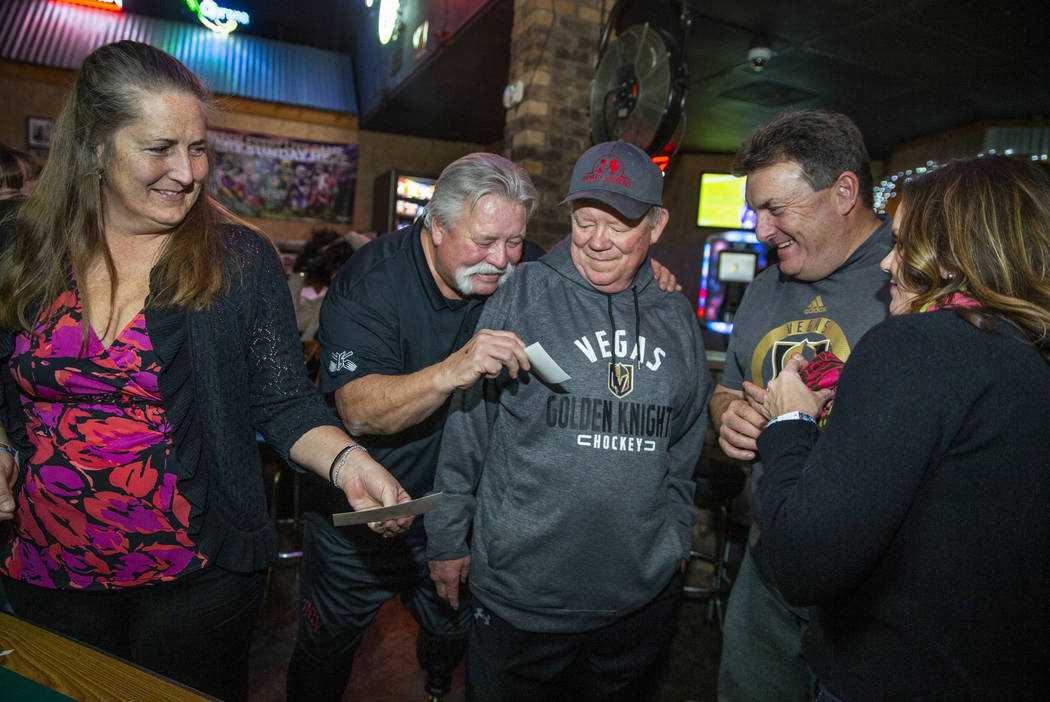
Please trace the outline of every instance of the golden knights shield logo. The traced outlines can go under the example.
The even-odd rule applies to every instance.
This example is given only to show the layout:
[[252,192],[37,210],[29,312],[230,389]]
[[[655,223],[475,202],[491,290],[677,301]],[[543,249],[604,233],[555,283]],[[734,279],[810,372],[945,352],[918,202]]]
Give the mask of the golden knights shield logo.
[[808,360],[812,360],[817,354],[831,350],[831,341],[826,338],[811,339],[807,337],[800,340],[793,338],[780,341],[774,343],[771,352],[771,356],[774,378],[782,371],[787,360],[797,353],[801,354]]
[[634,369],[633,365],[621,363],[609,363],[609,381],[608,385],[610,390],[613,395],[619,398],[623,398],[633,391]]

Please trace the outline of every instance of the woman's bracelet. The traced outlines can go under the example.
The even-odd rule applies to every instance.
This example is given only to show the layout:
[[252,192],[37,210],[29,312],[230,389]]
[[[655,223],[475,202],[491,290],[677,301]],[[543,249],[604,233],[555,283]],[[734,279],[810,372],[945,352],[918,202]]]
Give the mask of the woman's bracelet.
[[338,488],[339,486],[337,481],[341,470],[349,454],[358,448],[368,454],[367,448],[359,444],[352,444],[347,446],[338,453],[331,465],[329,473],[329,478],[332,485]]
[[766,425],[766,428],[774,424],[782,421],[797,420],[802,420],[817,424],[817,422],[815,418],[808,414],[800,411],[792,411],[780,415],[769,420]]
[[6,452],[10,454],[17,459],[17,450],[11,446],[5,443],[0,442],[0,451]]

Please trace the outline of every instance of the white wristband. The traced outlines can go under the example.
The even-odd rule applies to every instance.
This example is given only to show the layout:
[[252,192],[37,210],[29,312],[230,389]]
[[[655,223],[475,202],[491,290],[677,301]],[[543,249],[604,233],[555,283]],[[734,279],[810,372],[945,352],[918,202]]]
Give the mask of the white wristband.
[[768,427],[778,422],[793,420],[801,420],[808,421],[816,425],[817,423],[816,419],[810,415],[800,411],[793,411],[791,412],[785,413],[771,419],[767,422],[766,427]]

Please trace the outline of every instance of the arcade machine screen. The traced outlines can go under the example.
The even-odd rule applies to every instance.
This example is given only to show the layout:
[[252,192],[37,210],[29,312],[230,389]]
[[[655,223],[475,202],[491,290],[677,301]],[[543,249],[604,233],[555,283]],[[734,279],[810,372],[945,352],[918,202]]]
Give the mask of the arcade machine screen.
[[747,206],[744,193],[745,178],[725,173],[702,173],[700,181],[697,226],[722,230],[710,233],[706,238],[701,265],[701,278],[697,312],[707,330],[725,338],[720,341],[726,341],[733,328],[733,319],[747,285],[762,270],[774,261],[769,251],[757,238],[754,232],[757,220],[756,213]]
[[377,176],[374,188],[373,228],[379,233],[385,232],[411,225],[422,212],[424,207],[433,195],[436,178],[434,177],[392,170]]
[[396,190],[394,227],[399,228],[411,225],[422,212],[424,207],[433,195],[435,180],[407,175],[398,175],[396,183]]

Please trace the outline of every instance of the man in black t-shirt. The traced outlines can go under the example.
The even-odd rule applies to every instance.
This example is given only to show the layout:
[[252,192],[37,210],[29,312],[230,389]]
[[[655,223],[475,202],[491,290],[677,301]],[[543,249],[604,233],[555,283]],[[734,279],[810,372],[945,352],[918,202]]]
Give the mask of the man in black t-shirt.
[[[525,171],[501,156],[476,152],[451,163],[442,173],[424,215],[411,227],[383,236],[361,248],[333,279],[322,308],[318,337],[321,347],[321,390],[334,393],[336,407],[347,428],[417,498],[432,489],[438,449],[450,396],[455,389],[469,387],[481,378],[529,368],[524,343],[511,332],[474,329],[484,298],[492,294],[520,260],[542,255],[542,249],[524,241],[527,220],[537,200],[536,190]],[[449,689],[451,674],[464,653],[469,607],[455,609],[437,596],[428,574],[422,518],[401,538],[387,540],[367,529],[332,527],[330,513],[349,509],[344,496],[319,481],[306,481],[302,498],[305,508],[299,632],[288,675],[288,700],[340,700],[349,679],[354,652],[382,604],[398,594],[420,626],[416,652],[427,675],[427,691],[435,699]]]

